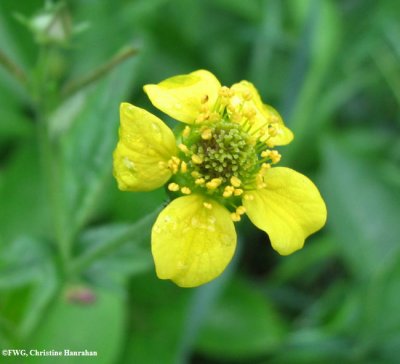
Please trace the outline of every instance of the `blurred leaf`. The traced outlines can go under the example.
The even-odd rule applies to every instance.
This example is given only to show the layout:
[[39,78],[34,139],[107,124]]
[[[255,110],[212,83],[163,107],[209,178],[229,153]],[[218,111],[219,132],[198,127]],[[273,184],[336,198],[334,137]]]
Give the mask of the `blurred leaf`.
[[1,203],[0,216],[0,251],[2,243],[5,246],[18,237],[22,235],[47,235],[51,234],[51,229],[49,226],[49,212],[46,202],[43,177],[41,175],[41,167],[37,147],[31,140],[24,140],[20,148],[9,158],[7,167],[0,173],[0,199]]
[[280,263],[268,278],[270,280],[274,282],[274,284],[281,285],[290,281],[303,280],[310,280],[309,276],[314,276],[319,272],[322,267],[326,265],[329,260],[335,258],[337,255],[338,250],[337,243],[330,236],[317,236],[319,237],[309,238],[310,241],[305,248],[289,256],[283,258]]
[[[66,349],[73,351],[97,351],[97,357],[75,358],[64,356],[57,357],[57,363],[86,362],[94,362],[104,364],[110,364],[114,363],[119,353],[123,331],[124,309],[122,297],[106,290],[92,289],[95,298],[93,302],[78,302],[68,299],[65,293],[60,295],[49,309],[46,317],[27,346],[32,348],[62,351]],[[55,359],[51,357],[30,357],[29,363],[54,363]],[[73,286],[66,288],[73,291]]]
[[400,249],[399,241],[400,231],[400,226],[397,221],[400,214],[400,197],[398,192],[383,184],[380,180],[373,165],[366,160],[355,156],[345,146],[332,138],[325,138],[323,146],[323,159],[324,165],[322,179],[322,194],[326,199],[328,207],[328,222],[337,237],[349,268],[355,276],[366,278],[374,275],[392,261],[393,257]]
[[106,277],[121,280],[132,274],[136,274],[147,269],[153,265],[150,249],[150,243],[151,227],[158,214],[161,209],[156,209],[133,224],[127,225],[119,224],[104,226],[87,230],[80,237],[78,241],[78,246],[81,250],[81,252],[72,264],[71,269],[73,273],[79,274],[88,270],[90,275],[95,279],[100,281]]
[[11,242],[0,256],[0,290],[4,290],[15,287],[24,285],[35,280],[40,276],[41,264],[45,261],[46,257],[42,241],[37,241],[31,237],[25,236],[20,236],[20,237]]
[[265,297],[253,287],[242,281],[237,280],[231,282],[226,291],[208,317],[200,334],[197,348],[201,353],[211,357],[215,357],[229,359],[250,358],[273,352],[281,344],[287,329],[285,324],[279,316],[266,297]]
[[[385,270],[368,285],[366,295],[363,304],[363,331],[360,338],[369,348],[373,353],[382,350],[387,358],[399,358],[400,349],[398,348],[390,354],[390,350],[395,342],[400,343],[400,313],[399,309],[400,297],[400,254],[396,258],[391,265],[387,265]],[[395,362],[392,360],[387,363]]]
[[21,139],[24,137],[33,136],[33,126],[29,119],[19,114],[15,109],[11,108],[8,103],[8,105],[1,105],[2,109],[1,121],[0,126],[0,143]]
[[58,277],[47,248],[43,241],[38,241],[28,237],[21,237],[14,241],[0,257],[0,288],[3,297],[0,301],[1,309],[4,319],[9,320],[9,324],[13,326],[13,337],[8,338],[15,341],[23,339],[29,336],[41,319],[47,305],[52,298],[56,291],[58,283]]
[[123,357],[122,363],[127,364],[135,363],[158,364],[161,362],[167,364],[177,364],[176,360],[177,354],[180,348],[180,342],[183,328],[185,323],[188,301],[191,291],[182,289],[169,282],[158,280],[152,271],[151,275],[141,276],[133,280],[130,287],[131,297],[130,307],[131,311],[130,316],[130,322],[131,326],[126,348]]
[[[337,49],[339,48],[341,36],[340,17],[337,3],[330,0],[322,1],[309,1],[308,12],[304,26],[302,38],[295,58],[284,101],[283,114],[289,120],[288,124],[293,130],[296,136],[295,141],[286,150],[286,160],[295,160],[301,162],[311,161],[315,155],[309,151],[315,146],[316,135],[320,126],[320,120],[315,116],[318,112],[319,101],[324,82],[332,68],[331,67],[337,55]],[[296,159],[300,153],[303,157],[300,161]],[[308,149],[309,154],[305,154]]]
[[72,225],[71,229],[75,232],[81,228],[96,211],[107,183],[112,177],[112,153],[116,143],[119,114],[119,105],[125,98],[134,76],[133,61],[128,61],[121,65],[89,92],[85,105],[78,114],[62,140],[63,157],[65,165],[64,175],[65,187],[65,205],[68,211]]
[[360,363],[356,361],[349,360],[351,349],[351,344],[345,339],[328,334],[319,328],[305,328],[294,332],[293,332],[285,345],[279,353],[274,358],[273,363],[280,364],[318,364],[322,363],[327,364],[335,364],[339,360],[343,363]]
[[237,0],[216,0],[212,3],[222,8],[223,10],[228,11],[237,16],[247,18],[248,20],[255,21],[259,20],[260,16],[262,1],[258,0],[245,1]]

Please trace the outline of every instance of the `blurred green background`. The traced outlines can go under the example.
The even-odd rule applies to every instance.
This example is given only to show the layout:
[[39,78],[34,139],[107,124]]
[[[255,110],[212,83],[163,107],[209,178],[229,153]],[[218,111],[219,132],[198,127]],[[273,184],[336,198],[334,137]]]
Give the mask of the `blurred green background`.
[[[389,0],[120,0],[116,1],[74,0],[45,6],[44,1],[1,0],[0,9],[0,349],[89,350],[98,352],[97,358],[45,357],[0,357],[0,362],[33,363],[171,364],[190,363],[231,364],[294,363],[400,363],[400,343],[400,2]],[[117,140],[119,102],[128,101],[156,113],[142,91],[142,85],[203,68],[212,71],[226,86],[246,78],[255,84],[265,101],[278,109],[295,135],[294,143],[282,149],[283,163],[314,179],[328,205],[328,222],[325,228],[307,240],[304,250],[283,258],[271,249],[267,236],[245,220],[238,225],[239,247],[233,263],[218,280],[196,289],[184,289],[156,278],[150,251],[150,228],[158,210],[167,200],[163,190],[146,193],[120,193],[112,176],[112,153]]]

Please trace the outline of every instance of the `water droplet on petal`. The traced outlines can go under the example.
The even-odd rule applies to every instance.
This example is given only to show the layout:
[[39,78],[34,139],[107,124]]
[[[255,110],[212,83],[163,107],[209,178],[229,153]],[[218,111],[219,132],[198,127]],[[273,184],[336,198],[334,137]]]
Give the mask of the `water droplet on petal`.
[[161,142],[162,140],[162,134],[160,125],[157,125],[159,124],[153,122],[152,124],[151,122],[152,134],[152,138],[156,140],[157,142]]
[[125,156],[123,159],[123,163],[125,167],[129,170],[134,171],[136,170],[135,163],[129,159],[129,158]]

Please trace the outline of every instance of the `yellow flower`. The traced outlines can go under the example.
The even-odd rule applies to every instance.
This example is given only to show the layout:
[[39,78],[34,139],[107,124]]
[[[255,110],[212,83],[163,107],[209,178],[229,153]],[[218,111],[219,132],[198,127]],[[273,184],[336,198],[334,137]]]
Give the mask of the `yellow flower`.
[[120,108],[121,123],[118,144],[114,153],[114,174],[122,191],[145,191],[152,190],[167,184],[169,192],[175,198],[159,215],[152,229],[152,251],[158,277],[162,279],[170,279],[181,287],[192,287],[206,283],[221,274],[234,255],[236,244],[236,235],[234,224],[245,212],[253,223],[268,234],[273,248],[282,255],[287,255],[303,247],[305,238],[320,229],[326,222],[326,208],[317,188],[307,177],[288,168],[274,166],[282,157],[273,147],[289,144],[293,138],[292,132],[286,127],[277,111],[263,103],[255,87],[247,81],[242,81],[229,88],[221,85],[213,74],[202,69],[189,74],[172,77],[156,85],[146,85],[144,89],[153,105],[160,110],[186,125],[177,136],[158,118],[145,110],[124,102]]

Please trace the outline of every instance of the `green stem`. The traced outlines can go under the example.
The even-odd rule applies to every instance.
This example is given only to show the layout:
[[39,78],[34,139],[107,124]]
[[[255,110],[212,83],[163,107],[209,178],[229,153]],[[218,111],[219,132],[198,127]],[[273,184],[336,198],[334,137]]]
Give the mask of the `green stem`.
[[85,252],[73,261],[70,267],[70,271],[71,275],[78,275],[93,264],[96,261],[103,257],[108,255],[131,240],[145,239],[148,234],[150,236],[151,227],[156,217],[161,210],[158,208],[135,223],[128,227],[115,237],[96,245],[89,250]]
[[99,79],[116,67],[120,63],[138,53],[137,49],[131,47],[127,47],[118,53],[109,61],[96,69],[91,73],[78,80],[72,81],[66,84],[62,91],[62,96],[67,97],[86,86]]
[[63,203],[63,197],[61,187],[61,174],[60,165],[58,159],[58,151],[50,139],[48,127],[48,117],[51,107],[51,89],[47,87],[50,81],[48,73],[48,57],[50,49],[44,45],[40,51],[32,86],[32,92],[36,108],[36,115],[39,141],[43,170],[48,191],[49,200],[54,228],[54,233],[58,248],[64,273],[67,272],[70,259],[70,239],[67,229],[67,225]]
[[0,50],[0,64],[18,81],[23,85],[26,85],[27,81],[27,78],[25,72],[18,66],[7,56]]

